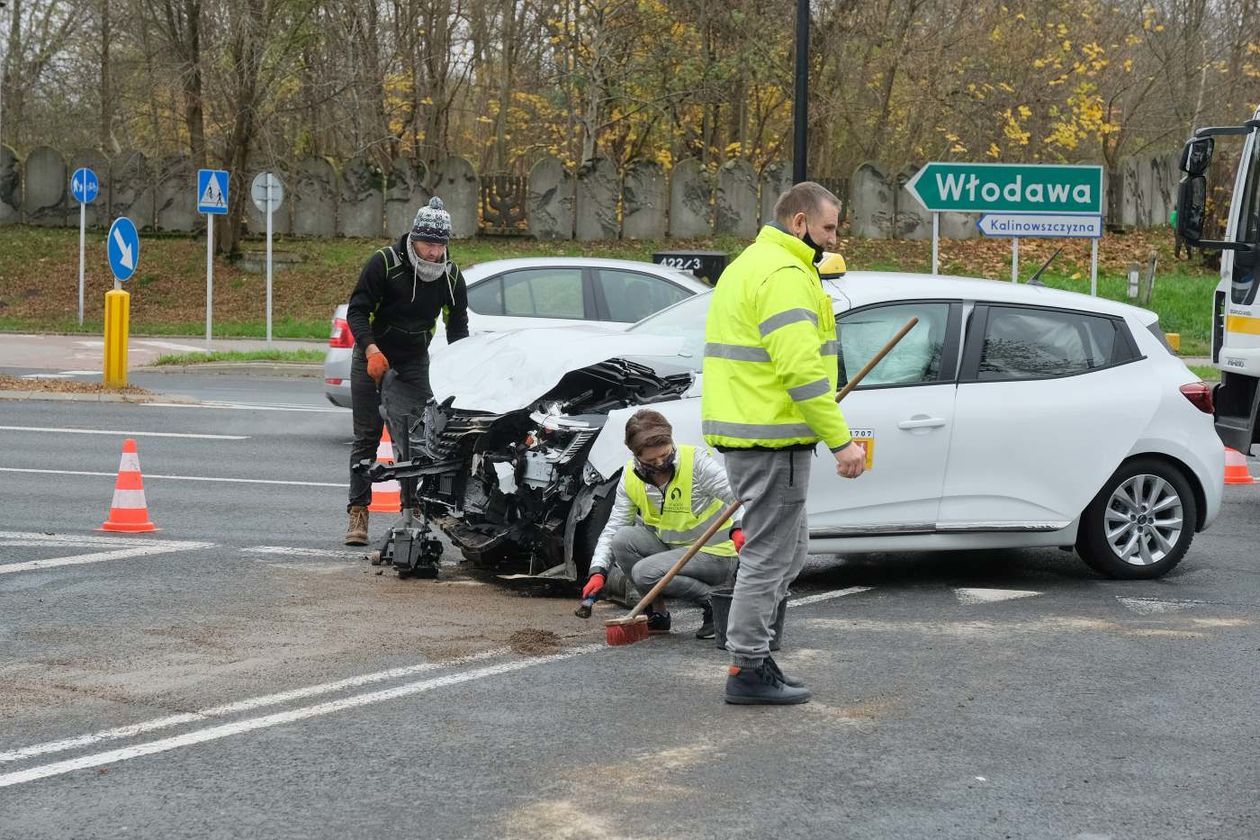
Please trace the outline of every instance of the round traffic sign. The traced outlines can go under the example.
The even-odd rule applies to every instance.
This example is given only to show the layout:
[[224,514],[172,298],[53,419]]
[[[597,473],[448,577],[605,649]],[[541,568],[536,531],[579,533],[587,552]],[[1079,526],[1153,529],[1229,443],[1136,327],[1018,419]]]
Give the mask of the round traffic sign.
[[[254,204],[260,212],[264,213],[275,210],[281,205],[284,195],[284,190],[281,181],[272,172],[261,172],[253,180],[251,186],[251,197]],[[270,193],[267,191],[270,186]]]
[[92,203],[97,197],[99,193],[99,182],[95,173],[92,169],[84,167],[78,169],[73,173],[71,181],[71,191],[74,201],[82,203]]
[[118,217],[109,230],[107,241],[107,251],[111,270],[116,279],[122,282],[127,281],[134,273],[138,264],[140,246],[137,229],[132,221],[125,217]]

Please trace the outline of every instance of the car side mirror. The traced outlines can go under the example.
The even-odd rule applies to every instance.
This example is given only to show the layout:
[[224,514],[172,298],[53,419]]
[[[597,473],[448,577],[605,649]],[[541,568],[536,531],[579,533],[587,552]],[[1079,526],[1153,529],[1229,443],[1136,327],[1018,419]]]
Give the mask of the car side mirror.
[[1205,174],[1211,162],[1214,152],[1214,140],[1211,136],[1189,140],[1184,146],[1179,163],[1179,167],[1182,172],[1192,176],[1200,176]]
[[1178,236],[1191,245],[1196,245],[1202,239],[1205,215],[1206,199],[1206,179],[1200,174],[1187,174],[1182,179],[1179,185],[1176,223]]

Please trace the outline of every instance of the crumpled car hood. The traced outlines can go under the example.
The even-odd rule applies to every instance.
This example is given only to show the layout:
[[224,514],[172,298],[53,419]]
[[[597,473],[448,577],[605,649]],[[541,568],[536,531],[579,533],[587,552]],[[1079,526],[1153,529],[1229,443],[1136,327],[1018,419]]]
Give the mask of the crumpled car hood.
[[568,373],[611,359],[628,356],[676,356],[683,345],[681,338],[606,330],[595,327],[563,327],[519,330],[472,336],[452,344],[432,348],[430,380],[435,400],[440,403],[453,396],[455,408],[501,414],[518,410],[543,397]]

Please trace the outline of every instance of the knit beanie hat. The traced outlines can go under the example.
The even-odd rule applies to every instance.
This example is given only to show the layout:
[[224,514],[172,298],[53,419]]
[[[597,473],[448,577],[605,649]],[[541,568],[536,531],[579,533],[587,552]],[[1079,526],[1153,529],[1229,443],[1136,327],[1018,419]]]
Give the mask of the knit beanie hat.
[[448,244],[451,233],[451,216],[444,208],[443,201],[439,197],[435,196],[430,199],[427,205],[420,208],[415,217],[409,236],[410,241],[422,241],[440,244]]

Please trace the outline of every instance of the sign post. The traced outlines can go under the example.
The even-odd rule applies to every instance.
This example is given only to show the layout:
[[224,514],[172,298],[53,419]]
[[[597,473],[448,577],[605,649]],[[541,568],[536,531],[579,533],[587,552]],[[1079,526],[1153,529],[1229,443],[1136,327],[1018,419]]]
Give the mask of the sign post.
[[121,388],[127,384],[127,363],[129,324],[129,294],[121,289],[121,283],[127,281],[134,273],[138,264],[140,244],[136,227],[127,217],[120,217],[112,224],[107,237],[107,253],[111,271],[115,277],[114,289],[105,294],[104,357],[103,384],[108,388]]
[[71,191],[73,199],[80,203],[80,223],[78,293],[78,325],[82,327],[84,319],[84,297],[86,205],[94,201],[99,193],[99,181],[93,170],[85,167],[74,171],[71,181]]
[[197,200],[197,212],[206,214],[207,228],[207,260],[206,347],[208,352],[211,347],[212,330],[214,233],[214,215],[224,215],[228,212],[229,180],[229,173],[224,170],[203,169],[198,171]]
[[[1004,236],[1012,238],[1012,282],[1018,281],[1018,240],[1022,237],[1089,237],[1094,239],[1094,254],[1101,234],[1103,169],[1099,166],[934,162],[924,165],[905,186],[927,210],[933,213],[933,263],[935,268],[939,231],[935,216],[941,212],[969,212],[986,214],[977,226],[985,236]],[[1091,266],[1091,291],[1096,295],[1096,256]]]
[[272,342],[272,295],[273,285],[272,281],[273,269],[272,250],[273,228],[273,213],[282,203],[284,194],[283,186],[279,179],[271,172],[263,172],[255,177],[251,185],[251,197],[256,207],[266,215],[266,343],[269,348]]

